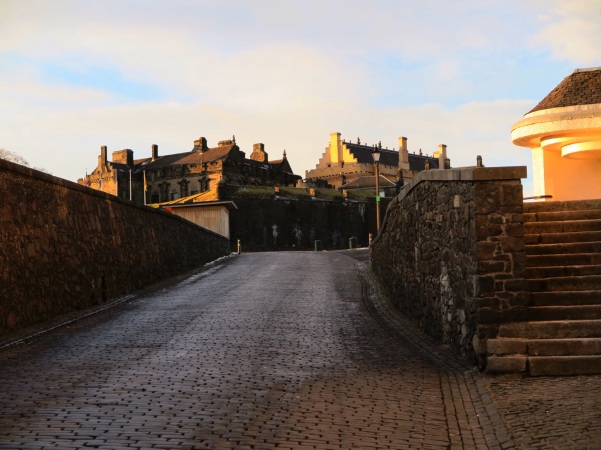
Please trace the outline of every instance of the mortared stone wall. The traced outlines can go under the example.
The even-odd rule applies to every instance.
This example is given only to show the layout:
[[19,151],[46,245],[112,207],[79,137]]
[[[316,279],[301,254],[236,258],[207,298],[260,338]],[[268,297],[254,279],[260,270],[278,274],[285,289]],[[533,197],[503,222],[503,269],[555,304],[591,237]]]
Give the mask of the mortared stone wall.
[[169,213],[142,206],[137,206],[101,192],[15,164],[0,160],[0,336],[30,325],[48,320],[63,314],[93,306],[172,276],[181,274],[230,253],[229,241],[224,237],[195,225]]

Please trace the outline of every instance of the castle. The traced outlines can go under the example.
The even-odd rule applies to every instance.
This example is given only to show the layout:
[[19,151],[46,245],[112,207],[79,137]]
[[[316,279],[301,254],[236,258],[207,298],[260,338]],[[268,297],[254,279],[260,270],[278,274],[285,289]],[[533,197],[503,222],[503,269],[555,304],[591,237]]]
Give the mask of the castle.
[[192,150],[187,152],[160,156],[157,145],[152,145],[151,157],[134,160],[134,152],[130,149],[119,150],[112,153],[112,162],[108,158],[107,147],[102,145],[97,167],[88,175],[77,183],[141,204],[154,203],[162,203],[210,191],[217,192],[219,186],[225,184],[235,185],[276,186],[294,186],[301,177],[294,174],[284,150],[282,159],[270,161],[263,143],[254,144],[250,158],[237,146],[235,138],[219,141],[217,147],[209,147],[205,136],[195,140]]
[[322,187],[342,188],[359,186],[375,186],[373,151],[377,149],[380,154],[379,171],[382,181],[401,186],[413,178],[415,174],[423,170],[443,168],[450,168],[450,161],[447,157],[446,145],[439,145],[439,150],[431,156],[423,155],[421,149],[418,154],[408,152],[407,137],[399,137],[399,151],[382,147],[380,142],[376,147],[362,144],[359,138],[355,144],[341,139],[341,134],[336,132],[330,134],[330,142],[315,169],[306,171],[305,180],[307,184]]

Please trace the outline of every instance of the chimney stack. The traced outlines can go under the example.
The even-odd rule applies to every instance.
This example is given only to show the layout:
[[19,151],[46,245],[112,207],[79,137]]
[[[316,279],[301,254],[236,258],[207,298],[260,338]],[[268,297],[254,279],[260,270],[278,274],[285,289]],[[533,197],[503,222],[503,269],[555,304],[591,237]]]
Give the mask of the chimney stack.
[[442,169],[446,169],[447,152],[447,146],[444,144],[439,144],[438,158],[439,162],[439,168]]
[[193,151],[200,151],[203,153],[208,150],[208,148],[207,141],[205,137],[200,137],[200,138],[194,141],[194,147]]
[[154,144],[153,144],[151,148],[151,152],[152,158],[151,156],[151,161],[155,161],[158,157],[158,145]]
[[408,153],[407,138],[402,136],[398,138],[399,144],[399,159],[398,170],[402,172],[403,171],[409,171],[409,162]]
[[98,159],[98,165],[100,168],[103,172],[105,168],[107,168],[108,157],[107,154],[107,146],[101,146],[101,152]]
[[262,143],[257,143],[253,145],[253,151],[250,156],[250,159],[262,163],[267,163],[268,161],[268,155],[264,150],[264,144]]

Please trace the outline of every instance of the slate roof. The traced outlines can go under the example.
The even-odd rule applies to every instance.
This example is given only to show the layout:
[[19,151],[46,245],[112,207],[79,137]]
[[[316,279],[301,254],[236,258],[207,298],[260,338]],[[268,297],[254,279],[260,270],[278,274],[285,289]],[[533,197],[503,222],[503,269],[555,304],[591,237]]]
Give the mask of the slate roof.
[[[373,164],[373,158],[372,154],[374,149],[373,147],[345,142],[344,144],[355,157],[358,163]],[[439,168],[439,159],[431,156],[421,155],[409,153],[409,165],[411,171],[420,171],[425,169],[425,161],[430,159],[430,168],[435,169]],[[398,166],[399,156],[399,151],[384,149],[379,148],[380,154],[380,164],[390,166]]]
[[172,165],[193,164],[200,164],[204,162],[209,163],[226,158],[235,145],[228,145],[208,149],[204,153],[199,151],[187,152],[183,153],[160,156],[154,161],[149,158],[142,160],[137,160],[136,163],[144,164],[145,169],[156,169]]
[[536,111],[559,107],[595,104],[601,103],[601,66],[596,68],[578,69],[568,76],[556,87],[535,107],[528,114]]
[[[355,179],[341,186],[340,189],[348,189],[367,188],[371,188],[375,187],[375,176],[363,176]],[[396,186],[396,184],[384,176],[380,175],[379,178],[379,187],[392,187]]]

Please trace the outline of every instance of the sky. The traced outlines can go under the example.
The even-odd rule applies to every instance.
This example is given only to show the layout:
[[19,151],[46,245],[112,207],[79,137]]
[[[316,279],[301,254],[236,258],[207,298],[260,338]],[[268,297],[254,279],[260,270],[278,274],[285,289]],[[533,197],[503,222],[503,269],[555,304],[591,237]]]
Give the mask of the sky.
[[[531,152],[511,143],[511,127],[575,69],[601,66],[601,0],[247,0],[27,0],[0,0],[0,146],[61,178],[74,181],[95,169],[102,144],[108,146],[109,153],[129,147],[137,158],[149,157],[152,143],[158,145],[160,155],[191,151],[194,140],[204,135],[210,147],[235,135],[237,143],[249,157],[254,143],[264,143],[270,159],[280,159],[285,149],[294,172],[303,175],[317,164],[334,131],[344,139],[398,149],[398,136],[407,136],[409,151],[431,154],[445,143],[453,167],[472,166],[480,154],[486,166],[526,165],[531,173]],[[526,194],[532,190],[530,177],[524,181]]]

